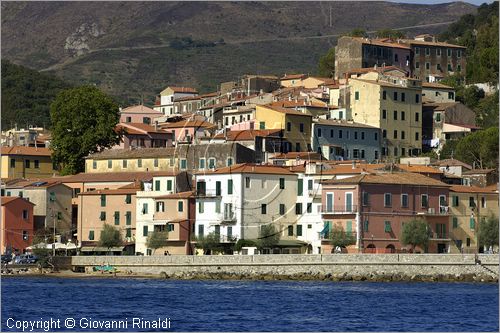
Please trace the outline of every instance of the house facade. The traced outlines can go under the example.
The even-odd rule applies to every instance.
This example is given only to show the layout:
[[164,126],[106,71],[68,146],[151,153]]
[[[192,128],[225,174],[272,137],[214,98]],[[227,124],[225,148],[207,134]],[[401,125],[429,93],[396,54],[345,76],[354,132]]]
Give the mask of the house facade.
[[0,249],[4,255],[8,249],[13,253],[18,252],[23,253],[28,246],[32,245],[34,233],[34,229],[33,210],[34,204],[24,198],[16,197],[7,197],[1,196],[1,213],[2,217],[1,222],[1,229],[2,237],[0,237]]
[[163,116],[163,113],[157,110],[152,109],[144,105],[134,105],[120,110],[120,123],[133,123],[152,124],[154,123],[154,119]]
[[3,180],[21,178],[27,179],[51,177],[58,174],[58,168],[53,163],[51,155],[52,151],[47,148],[42,148],[22,146],[15,146],[11,147],[1,147],[1,177]]
[[189,87],[183,87],[169,86],[163,90],[160,94],[160,103],[154,107],[154,110],[161,112],[164,115],[171,115],[175,114],[174,105],[175,100],[180,98],[197,96],[198,95],[197,91],[193,88]]

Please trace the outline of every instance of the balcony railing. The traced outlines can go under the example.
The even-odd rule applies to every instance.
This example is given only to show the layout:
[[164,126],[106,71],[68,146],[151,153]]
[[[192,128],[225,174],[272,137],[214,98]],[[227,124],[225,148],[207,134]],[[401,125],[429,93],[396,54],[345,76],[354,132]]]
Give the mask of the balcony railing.
[[437,209],[433,207],[426,208],[422,208],[422,211],[419,211],[415,214],[420,215],[449,215],[449,207],[447,206],[441,206]]
[[198,195],[196,196],[207,197],[214,197],[219,196],[221,195],[216,193],[218,192],[214,189],[208,189],[202,190],[204,189],[198,189],[196,193]]
[[321,212],[324,214],[346,214],[353,213],[357,212],[357,205],[322,205]]
[[235,212],[226,212],[223,214],[218,214],[218,218],[221,222],[226,223],[231,223],[236,222],[236,216]]
[[433,232],[430,238],[433,239],[450,239],[449,236],[449,234],[445,232],[437,232],[439,233]]

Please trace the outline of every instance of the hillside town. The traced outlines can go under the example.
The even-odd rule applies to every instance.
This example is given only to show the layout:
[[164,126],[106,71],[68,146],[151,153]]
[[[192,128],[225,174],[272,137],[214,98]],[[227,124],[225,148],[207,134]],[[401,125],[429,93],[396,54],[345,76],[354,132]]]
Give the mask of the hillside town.
[[[482,246],[478,239],[479,227],[489,218],[498,218],[498,170],[450,158],[439,158],[445,143],[481,130],[474,111],[456,100],[456,89],[440,82],[443,78],[466,71],[466,47],[442,42],[425,33],[408,39],[340,37],[336,46],[335,73],[330,77],[318,77],[308,74],[244,75],[229,82],[220,82],[217,92],[199,93],[195,87],[168,85],[159,94],[154,105],[134,105],[120,108],[120,119],[114,130],[121,135],[121,143],[85,157],[85,172],[72,175],[60,175],[60,167],[53,159],[50,131],[42,127],[14,128],[1,133],[1,176],[2,234],[0,248],[2,253],[28,253],[41,239],[54,253],[92,255],[150,255],[384,253],[473,253],[498,251],[498,247]],[[416,220],[425,222],[428,241],[423,244],[405,241],[402,236],[405,224]],[[123,241],[117,246],[104,246],[100,238],[106,225],[118,230]]]

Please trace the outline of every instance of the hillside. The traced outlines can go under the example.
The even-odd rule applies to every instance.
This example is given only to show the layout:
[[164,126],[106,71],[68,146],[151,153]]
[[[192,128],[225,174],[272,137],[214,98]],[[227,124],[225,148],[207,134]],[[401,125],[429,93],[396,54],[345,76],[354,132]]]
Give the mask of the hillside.
[[73,84],[93,83],[127,103],[137,102],[143,96],[146,102],[152,103],[155,94],[168,84],[191,85],[203,92],[217,89],[217,82],[230,80],[246,73],[269,73],[312,72],[316,70],[319,57],[335,44],[338,35],[359,27],[371,31],[386,28],[408,28],[409,35],[424,32],[439,33],[451,22],[468,13],[475,12],[476,7],[461,2],[435,5],[419,5],[382,2],[131,2],[2,2],[2,56],[14,62],[39,70],[46,70]]

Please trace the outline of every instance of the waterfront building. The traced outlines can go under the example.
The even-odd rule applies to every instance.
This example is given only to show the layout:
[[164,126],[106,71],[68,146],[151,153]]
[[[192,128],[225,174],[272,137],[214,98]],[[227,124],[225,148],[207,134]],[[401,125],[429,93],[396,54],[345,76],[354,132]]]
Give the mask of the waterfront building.
[[1,227],[0,250],[3,255],[9,249],[13,252],[24,252],[25,249],[32,244],[34,235],[33,228],[34,223],[33,216],[33,210],[34,204],[28,201],[27,199],[19,197],[11,197],[3,196],[0,198],[1,204]]

